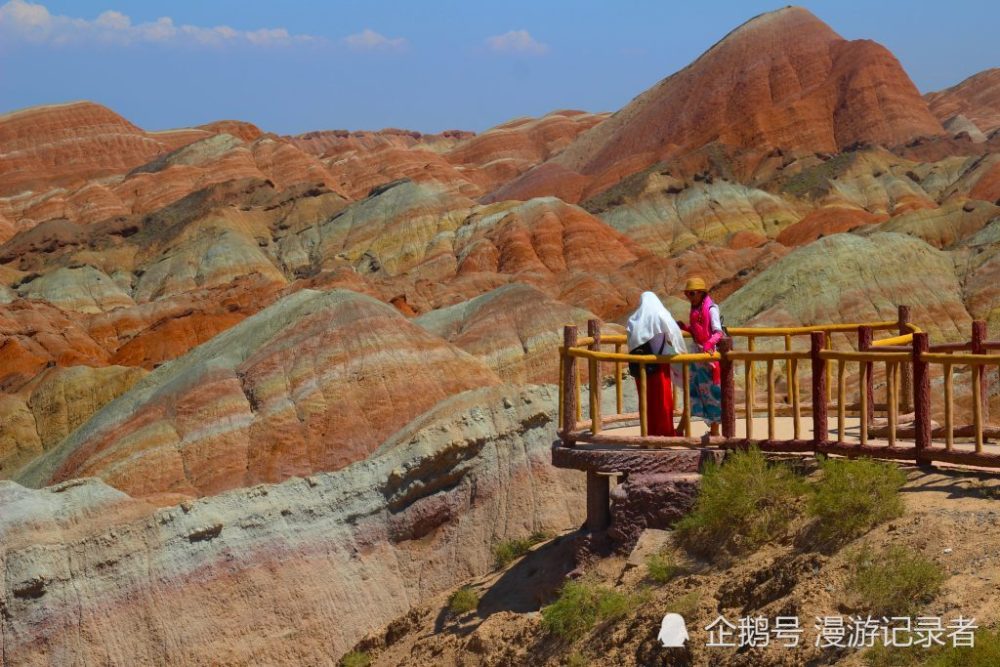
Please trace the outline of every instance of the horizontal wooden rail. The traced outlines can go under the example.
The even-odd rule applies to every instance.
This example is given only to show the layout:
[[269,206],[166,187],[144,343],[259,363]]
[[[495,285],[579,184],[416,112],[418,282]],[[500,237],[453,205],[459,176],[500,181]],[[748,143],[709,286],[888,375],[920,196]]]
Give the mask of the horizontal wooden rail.
[[877,340],[872,343],[872,347],[894,346],[898,346],[910,343],[911,344],[913,340],[913,334],[907,334],[885,339]]
[[758,328],[740,327],[727,327],[730,336],[737,336],[758,337],[763,336],[806,335],[816,332],[830,333],[835,332],[856,332],[859,326],[868,326],[875,330],[886,330],[898,327],[898,321],[879,321],[881,322],[861,323],[833,324],[791,327],[762,327]]
[[1000,364],[1000,355],[955,354],[933,353],[921,354],[921,360],[927,363],[937,363],[960,364],[980,366],[987,365],[996,365]]
[[929,345],[929,352],[933,353],[951,351],[964,351],[973,349],[971,343],[966,343],[948,343]]
[[734,351],[728,353],[728,358],[735,361],[770,361],[796,359],[802,360],[811,358],[809,350],[793,351],[783,351]]
[[569,356],[601,361],[625,361],[648,364],[685,363],[701,363],[721,359],[719,353],[687,353],[675,355],[642,355],[608,352],[599,352],[591,350],[584,350],[573,348],[568,351]]
[[[727,332],[732,337],[744,337],[748,338],[790,336],[806,336],[814,331],[827,332],[855,332],[858,326],[869,326],[874,330],[887,330],[897,326],[898,322],[873,322],[858,324],[843,324],[788,327],[753,328],[743,327],[728,327]],[[605,344],[627,343],[627,334],[602,334],[600,343]],[[882,344],[894,344],[894,342],[909,342],[911,333],[885,340]],[[580,337],[576,344],[580,346],[586,346],[592,343],[592,337]],[[686,338],[691,338],[690,332],[682,330],[682,335]],[[919,328],[910,326],[918,332]]]
[[911,358],[910,352],[854,352],[844,351],[824,350],[819,353],[819,359],[835,361],[839,360],[870,363],[875,362],[905,362]]

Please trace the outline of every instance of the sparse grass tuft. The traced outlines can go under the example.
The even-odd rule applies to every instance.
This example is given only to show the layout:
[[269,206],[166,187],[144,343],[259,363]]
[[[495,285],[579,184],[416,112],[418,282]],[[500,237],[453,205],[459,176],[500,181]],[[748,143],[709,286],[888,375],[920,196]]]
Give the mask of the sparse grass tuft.
[[697,591],[692,591],[666,602],[663,610],[667,613],[678,613],[687,620],[696,615],[701,601],[701,594]]
[[569,581],[563,587],[556,601],[542,609],[542,626],[549,632],[567,641],[573,641],[585,635],[598,623],[623,616],[635,602],[633,597],[615,590],[587,581]]
[[532,545],[528,539],[520,538],[516,538],[502,541],[494,545],[492,551],[495,561],[495,565],[497,569],[502,569],[515,560],[526,554]]
[[369,667],[371,664],[371,658],[367,653],[355,651],[351,651],[342,657],[340,663],[341,667]]
[[836,179],[850,165],[854,158],[854,152],[843,152],[826,161],[806,169],[790,177],[783,186],[783,191],[798,197],[818,197],[830,190],[830,181]]
[[725,551],[732,554],[749,552],[767,542],[779,539],[785,534],[789,522],[797,513],[796,500],[805,493],[805,483],[788,467],[779,463],[770,465],[758,449],[752,448],[746,452],[732,452],[721,466],[709,465],[702,479],[700,492],[694,511],[677,523],[674,531],[680,545],[689,552],[707,558],[714,558]]
[[468,586],[464,586],[452,593],[448,600],[448,608],[451,613],[455,615],[460,615],[474,610],[478,607],[479,597],[475,590]]
[[552,534],[547,531],[535,531],[527,538],[515,538],[501,541],[493,545],[492,550],[496,569],[502,569],[515,560],[523,556],[535,545],[552,538]]
[[1000,631],[979,630],[975,634],[973,647],[956,647],[949,645],[929,648],[921,646],[903,647],[889,647],[879,644],[864,654],[864,663],[869,667],[993,667],[1000,664]]
[[847,587],[857,598],[859,605],[865,610],[880,616],[899,616],[911,614],[936,596],[947,576],[939,564],[918,553],[911,553],[901,545],[893,545],[878,554],[866,545],[851,557],[852,574]]
[[820,461],[823,476],[812,489],[807,507],[808,514],[816,519],[816,536],[823,542],[842,542],[859,536],[878,524],[903,514],[904,504],[899,491],[906,481],[906,475],[895,465],[868,460],[828,459]]
[[528,538],[529,542],[533,545],[542,543],[551,539],[556,535],[552,532],[547,530],[536,530]]
[[574,652],[569,654],[564,658],[563,663],[566,667],[586,667],[591,663],[584,655],[579,652]]
[[659,584],[664,584],[681,572],[682,568],[675,563],[672,559],[661,553],[657,553],[648,557],[646,561],[647,572],[649,579]]

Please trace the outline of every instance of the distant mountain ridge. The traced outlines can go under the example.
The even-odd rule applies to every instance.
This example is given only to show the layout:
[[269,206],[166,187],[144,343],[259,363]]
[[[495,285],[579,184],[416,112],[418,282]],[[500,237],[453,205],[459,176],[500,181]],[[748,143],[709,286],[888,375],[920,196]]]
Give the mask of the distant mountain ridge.
[[588,199],[633,173],[659,161],[715,143],[734,148],[756,149],[787,148],[836,153],[856,144],[898,145],[919,137],[943,135],[945,131],[895,57],[885,48],[869,40],[846,41],[806,9],[790,7],[756,17],[739,26],[688,66],[645,91],[600,126],[584,134],[554,158],[538,166],[486,198],[491,201],[553,194],[573,203]]

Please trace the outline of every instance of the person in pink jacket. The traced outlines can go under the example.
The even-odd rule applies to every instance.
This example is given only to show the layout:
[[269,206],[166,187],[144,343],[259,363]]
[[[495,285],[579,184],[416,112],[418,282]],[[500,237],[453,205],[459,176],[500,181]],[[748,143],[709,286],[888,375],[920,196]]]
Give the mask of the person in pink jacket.
[[[689,324],[678,322],[680,328],[690,333],[697,352],[714,352],[717,344],[726,335],[722,327],[719,306],[709,297],[706,282],[701,277],[692,277],[686,282],[684,294],[691,305]],[[718,361],[699,364],[694,364],[690,376],[691,415],[703,417],[710,425],[710,433],[714,436],[719,435],[721,416],[721,396],[720,365]]]

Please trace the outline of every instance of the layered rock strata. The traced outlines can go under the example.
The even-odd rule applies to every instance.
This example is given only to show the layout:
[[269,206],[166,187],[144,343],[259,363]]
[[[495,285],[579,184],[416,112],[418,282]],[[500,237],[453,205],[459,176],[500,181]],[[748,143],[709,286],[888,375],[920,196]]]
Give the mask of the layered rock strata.
[[89,664],[332,664],[361,637],[425,599],[492,568],[491,544],[540,530],[559,531],[578,525],[582,518],[577,473],[561,474],[548,464],[555,396],[552,388],[499,386],[456,395],[408,425],[367,459],[341,471],[291,479],[276,485],[259,485],[161,509],[88,478],[38,490],[0,481],[0,571],[1,653],[10,664],[39,665],[77,661]]

